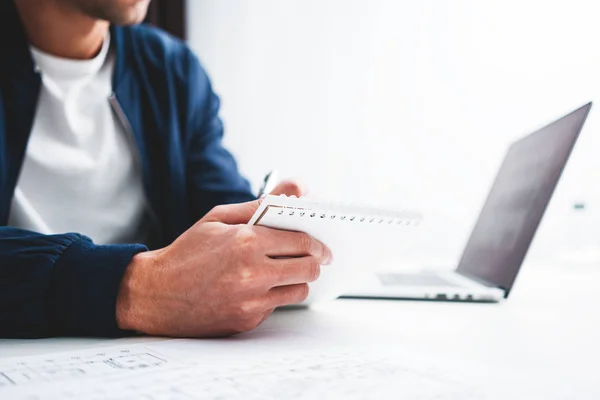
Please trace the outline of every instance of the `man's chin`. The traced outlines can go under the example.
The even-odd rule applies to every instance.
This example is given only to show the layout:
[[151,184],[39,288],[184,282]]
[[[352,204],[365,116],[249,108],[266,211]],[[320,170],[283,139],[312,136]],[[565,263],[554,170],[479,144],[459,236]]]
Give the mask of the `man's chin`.
[[142,0],[144,1],[139,1],[136,5],[132,6],[129,10],[121,15],[114,16],[108,20],[112,24],[122,26],[134,25],[139,24],[143,22],[148,12],[149,0]]

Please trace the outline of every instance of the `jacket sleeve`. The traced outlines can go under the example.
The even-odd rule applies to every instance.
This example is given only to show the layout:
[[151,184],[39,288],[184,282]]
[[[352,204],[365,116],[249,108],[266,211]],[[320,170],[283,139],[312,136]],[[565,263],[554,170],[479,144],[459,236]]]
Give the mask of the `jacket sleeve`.
[[228,150],[222,144],[224,128],[219,116],[220,100],[213,90],[209,79],[196,56],[188,49],[186,55],[187,71],[183,90],[187,93],[187,159],[188,181],[190,192],[191,209],[195,220],[200,218],[217,205],[251,201],[256,199],[247,180],[240,174],[236,161]]
[[70,335],[75,336],[122,336],[128,334],[117,327],[115,316],[116,300],[121,279],[132,257],[147,248],[140,245],[96,245],[88,238],[78,234],[44,235],[28,231],[2,226],[0,230],[0,337],[27,338]]

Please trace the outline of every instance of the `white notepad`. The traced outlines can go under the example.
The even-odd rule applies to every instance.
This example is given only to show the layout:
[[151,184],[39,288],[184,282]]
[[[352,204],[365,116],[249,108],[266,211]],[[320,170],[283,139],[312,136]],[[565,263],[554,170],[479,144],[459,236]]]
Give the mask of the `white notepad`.
[[321,267],[321,275],[317,281],[309,284],[310,290],[308,299],[300,305],[310,305],[327,300],[331,300],[358,286],[365,275],[377,268],[400,260],[402,250],[411,239],[415,229],[421,222],[422,216],[419,212],[412,210],[390,211],[380,209],[341,204],[332,204],[304,198],[288,197],[283,196],[266,196],[248,224],[264,226],[272,228],[306,233],[328,246],[333,254],[333,263]]

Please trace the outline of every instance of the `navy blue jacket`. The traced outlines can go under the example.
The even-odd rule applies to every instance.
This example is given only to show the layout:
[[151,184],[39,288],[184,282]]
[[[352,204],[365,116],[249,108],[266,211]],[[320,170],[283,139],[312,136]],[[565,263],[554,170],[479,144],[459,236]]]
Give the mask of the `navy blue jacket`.
[[[41,80],[33,62],[24,30],[11,0],[0,0],[0,337],[38,337],[62,335],[112,336],[126,334],[118,329],[115,319],[116,298],[121,278],[132,257],[137,253],[148,249],[147,244],[96,245],[88,238],[78,233],[44,234],[7,227],[13,193],[18,179],[35,114]],[[130,27],[111,27],[111,42],[116,58],[111,105],[137,146],[144,188],[151,207],[158,234],[156,247],[167,245],[216,205],[247,201],[255,199],[248,183],[239,173],[234,159],[222,146],[223,126],[218,116],[219,100],[212,90],[208,77],[195,56],[185,44],[154,28],[141,25]]]

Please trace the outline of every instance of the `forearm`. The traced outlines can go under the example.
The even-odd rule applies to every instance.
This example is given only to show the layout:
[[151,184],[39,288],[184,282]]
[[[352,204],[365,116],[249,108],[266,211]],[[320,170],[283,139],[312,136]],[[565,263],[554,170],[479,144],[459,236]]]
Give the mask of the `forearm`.
[[134,331],[148,333],[152,332],[156,314],[155,309],[156,301],[155,296],[161,293],[160,283],[161,279],[155,279],[157,275],[160,275],[161,265],[160,267],[158,256],[163,250],[156,250],[156,251],[140,253],[135,255],[126,269],[120,284],[119,290],[116,303],[116,322],[119,329],[127,331]]
[[256,199],[246,178],[240,173],[236,160],[228,149],[223,145],[224,127],[219,115],[220,105],[220,100],[213,90],[209,79],[196,57],[190,52],[186,52],[188,67],[186,79],[181,81],[179,91],[188,95],[185,125],[185,130],[187,180],[189,187],[189,200],[192,211],[192,224],[205,215],[214,207],[220,205],[248,202]]
[[116,299],[122,277],[134,254],[145,250],[144,246],[135,245],[113,246],[96,246],[87,238],[77,234],[47,235],[0,226],[0,337],[42,337],[64,335],[119,336],[127,333],[118,328],[115,317]]

